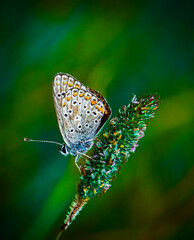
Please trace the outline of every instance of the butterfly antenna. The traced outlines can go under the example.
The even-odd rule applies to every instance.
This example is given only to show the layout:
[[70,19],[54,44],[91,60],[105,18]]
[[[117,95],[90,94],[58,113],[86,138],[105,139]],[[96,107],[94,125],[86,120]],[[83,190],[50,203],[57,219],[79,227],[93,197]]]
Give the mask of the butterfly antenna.
[[36,142],[49,143],[55,144],[63,146],[63,144],[53,141],[40,140],[36,140],[25,138],[23,138],[23,141],[28,142]]

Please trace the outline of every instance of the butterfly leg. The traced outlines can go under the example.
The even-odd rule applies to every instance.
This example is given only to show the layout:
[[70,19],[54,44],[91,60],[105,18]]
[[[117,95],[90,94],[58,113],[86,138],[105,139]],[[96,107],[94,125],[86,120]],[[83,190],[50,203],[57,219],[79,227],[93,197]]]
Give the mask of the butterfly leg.
[[83,143],[84,146],[87,146],[87,144],[85,143],[89,142],[93,142],[94,141],[93,137],[92,139],[90,139],[84,142]]
[[90,159],[93,160],[91,157],[83,153],[78,152],[79,154],[85,156]]
[[78,165],[79,153],[77,156],[76,154],[75,163],[75,164],[79,170],[80,174],[81,172],[80,167]]

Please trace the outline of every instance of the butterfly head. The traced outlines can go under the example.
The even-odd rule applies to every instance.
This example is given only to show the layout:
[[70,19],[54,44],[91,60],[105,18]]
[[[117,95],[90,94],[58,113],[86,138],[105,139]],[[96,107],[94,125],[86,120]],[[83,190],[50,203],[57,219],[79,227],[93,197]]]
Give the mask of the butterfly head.
[[68,156],[69,152],[66,145],[64,143],[61,148],[58,148],[61,154],[66,156],[67,154]]

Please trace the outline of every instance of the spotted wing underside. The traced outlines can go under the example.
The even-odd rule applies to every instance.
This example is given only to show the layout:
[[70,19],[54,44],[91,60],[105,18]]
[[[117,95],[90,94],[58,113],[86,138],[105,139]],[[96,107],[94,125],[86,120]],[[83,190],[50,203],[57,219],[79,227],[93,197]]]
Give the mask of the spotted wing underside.
[[59,73],[54,77],[53,82],[53,94],[56,112],[59,128],[63,138],[65,142],[70,148],[72,144],[77,144],[88,140],[93,139],[98,132],[110,116],[111,114],[111,110],[106,101],[101,94],[94,90],[87,88],[72,76],[68,74]]

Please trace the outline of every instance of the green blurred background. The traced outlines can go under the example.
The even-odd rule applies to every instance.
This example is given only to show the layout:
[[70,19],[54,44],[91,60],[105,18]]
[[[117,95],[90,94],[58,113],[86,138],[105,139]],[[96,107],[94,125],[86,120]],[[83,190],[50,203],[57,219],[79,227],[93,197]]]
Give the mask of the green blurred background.
[[1,116],[0,145],[1,162],[0,171],[1,185],[0,194],[1,226],[2,230],[1,239],[30,240],[51,240],[55,238],[76,191],[76,184],[79,179],[79,173],[74,163],[74,158],[61,156],[54,145],[22,142],[23,137],[62,141],[58,127],[52,97],[52,77],[59,72],[66,72],[73,75],[80,81],[94,89],[99,90],[109,103],[115,116],[119,107],[128,103],[134,94],[139,95],[158,92],[162,100],[161,107],[147,129],[145,137],[139,141],[140,145],[118,175],[107,194],[91,200],[66,232],[62,235],[62,239],[95,239],[166,240],[193,240],[194,216],[193,119],[194,73],[193,63],[194,45],[193,4],[188,1],[104,1],[41,1],[13,1],[5,3],[1,11],[1,47],[0,73],[1,85]]

